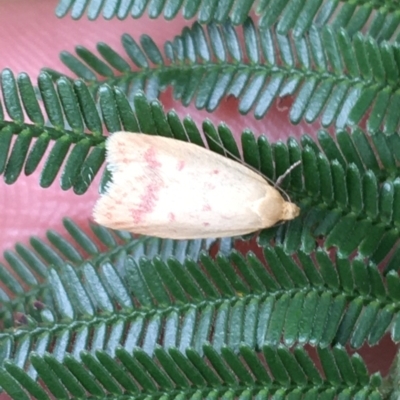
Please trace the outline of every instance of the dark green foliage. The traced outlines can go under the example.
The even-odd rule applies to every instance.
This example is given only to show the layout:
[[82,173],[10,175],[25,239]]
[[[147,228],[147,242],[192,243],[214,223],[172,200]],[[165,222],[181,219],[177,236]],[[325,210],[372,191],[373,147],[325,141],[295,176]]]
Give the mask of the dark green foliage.
[[[365,37],[358,33],[353,37],[345,30],[335,31],[331,26],[318,29],[314,24],[305,36],[298,38],[289,33],[282,34],[278,29],[258,28],[250,18],[242,23],[244,46],[239,39],[239,32],[230,21],[225,21],[223,25],[209,24],[204,28],[196,22],[191,29],[185,28],[180,36],[164,44],[164,56],[150,38],[144,34],[140,41],[140,47],[129,35],[122,36],[122,43],[129,57],[140,70],[132,71],[125,61],[121,67],[122,57],[114,52],[104,51],[106,44],[98,43],[98,49],[105,61],[100,60],[96,55],[81,47],[76,47],[77,57],[63,52],[62,59],[75,74],[97,87],[95,74],[100,75],[107,83],[121,88],[129,97],[138,89],[144,90],[149,98],[154,98],[170,84],[174,89],[174,97],[186,105],[194,102],[197,108],[213,112],[227,95],[232,95],[239,98],[239,112],[243,114],[253,111],[256,118],[263,118],[275,100],[280,97],[291,95],[294,99],[289,118],[295,124],[304,119],[311,124],[319,117],[324,127],[333,124],[342,129],[345,125],[357,125],[366,113],[370,113],[367,122],[368,130],[374,134],[380,129],[389,134],[395,132],[399,123],[398,113],[394,111],[397,103],[397,84],[400,66],[397,46]],[[115,68],[123,76],[115,76],[110,68]]]
[[[398,123],[398,116],[382,112],[382,96],[386,96],[387,104],[391,103],[396,95],[396,85],[399,68],[397,61],[397,48],[386,43],[379,45],[371,38],[366,39],[359,34],[353,38],[344,30],[337,32],[328,27],[318,31],[314,25],[303,38],[293,38],[288,32],[283,37],[278,30],[267,30],[255,27],[249,18],[243,25],[244,47],[240,42],[236,33],[228,22],[221,26],[207,25],[208,45],[204,29],[195,24],[191,30],[186,29],[178,39],[165,44],[170,57],[177,64],[182,63],[177,46],[183,43],[185,60],[194,66],[194,71],[185,71],[187,78],[181,77],[172,83],[175,89],[175,97],[188,104],[191,98],[196,99],[196,107],[213,111],[224,96],[233,95],[240,98],[239,111],[246,114],[252,109],[256,118],[262,118],[276,98],[293,94],[294,100],[290,115],[291,121],[296,124],[303,118],[310,123],[321,117],[323,125],[327,126],[335,122],[338,127],[357,124],[366,111],[371,111],[368,123],[369,130],[375,132],[381,125],[388,134],[394,131]],[[198,92],[189,90],[190,96],[184,98],[178,95],[195,82],[201,88]],[[193,43],[194,56],[190,56],[187,43]],[[202,39],[204,44],[201,48],[198,43]],[[221,43],[219,47],[213,46],[214,42]],[[213,76],[219,84],[213,84]],[[244,65],[246,59],[250,60]]]
[[[397,202],[395,198],[398,184],[395,149],[398,138],[397,134],[387,137],[380,135],[374,136],[372,144],[361,130],[356,130],[351,134],[340,130],[333,139],[326,131],[319,131],[317,144],[307,136],[303,136],[299,143],[293,139],[289,139],[287,145],[280,143],[271,146],[262,135],[256,142],[251,132],[245,132],[242,137],[243,157],[249,164],[265,173],[267,177],[274,179],[300,158],[303,164],[290,174],[290,181],[283,185],[292,200],[303,206],[301,216],[295,220],[279,227],[270,229],[261,234],[261,244],[273,236],[285,246],[285,250],[290,253],[300,248],[310,253],[315,247],[315,237],[322,236],[326,238],[325,247],[337,246],[344,255],[349,255],[358,248],[361,255],[371,257],[374,262],[379,263],[387,253],[380,247],[389,238],[398,239]],[[226,127],[221,126],[219,132],[221,140],[226,141],[229,133]],[[204,125],[205,131],[208,136],[214,135],[212,126]],[[278,170],[284,159],[284,153],[293,156]],[[380,165],[385,165],[386,169],[381,169]]]
[[[8,328],[14,325],[13,313],[17,311],[27,314],[31,314],[40,321],[49,316],[41,313],[41,306],[53,307],[54,303],[50,295],[50,284],[46,282],[48,265],[59,270],[67,263],[80,271],[85,269],[85,263],[89,261],[96,267],[105,263],[112,263],[120,274],[123,270],[129,256],[131,261],[139,261],[140,257],[145,256],[151,258],[157,255],[160,259],[165,260],[172,256],[182,262],[188,256],[197,261],[202,250],[207,250],[216,243],[215,239],[184,241],[163,240],[155,238],[135,238],[130,234],[118,231],[112,231],[94,224],[90,225],[91,231],[89,235],[76,226],[70,219],[64,219],[64,226],[71,237],[70,241],[54,231],[48,231],[47,236],[49,244],[34,236],[31,240],[31,249],[21,244],[17,244],[15,252],[9,251],[4,252],[4,258],[16,275],[17,279],[9,273],[6,265],[0,265],[0,277],[3,287],[7,288],[8,293],[0,289],[2,323],[4,328]],[[229,251],[232,244],[231,239],[223,239],[223,247],[225,252]],[[34,304],[37,299],[41,299],[41,305]],[[25,287],[23,290],[19,282],[23,282]]]
[[163,17],[168,20],[172,20],[181,14],[186,19],[196,18],[200,23],[205,24],[214,21],[222,24],[229,16],[235,25],[242,24],[253,9],[260,19],[260,26],[267,29],[276,23],[279,34],[287,34],[291,29],[297,37],[307,32],[313,21],[319,28],[330,23],[335,29],[344,28],[352,35],[362,30],[381,41],[385,40],[396,39],[396,29],[400,21],[399,16],[394,5],[389,4],[385,7],[381,7],[381,2],[366,3],[362,0],[350,2],[334,0],[323,1],[319,0],[246,0],[239,1],[225,0],[216,2],[211,0],[170,0],[164,1],[135,0],[125,1],[107,0],[100,2],[85,0],[59,0],[56,12],[59,17],[65,16],[69,12],[74,19],[79,19],[86,13],[89,19],[94,20],[102,16],[107,19],[141,18],[146,11],[150,18],[156,18]]
[[[44,156],[51,141],[52,146],[41,174],[40,183],[45,188],[52,184],[66,159],[61,185],[65,189],[73,187],[76,193],[83,193],[91,183],[104,161],[104,137],[98,137],[102,133],[101,120],[95,107],[94,102],[85,85],[78,81],[72,83],[65,78],[60,78],[55,85],[47,74],[43,73],[39,76],[38,86],[45,112],[40,109],[31,83],[25,74],[20,74],[16,80],[12,72],[6,69],[2,72],[1,81],[3,93],[3,99],[10,121],[3,117],[0,123],[0,138],[1,152],[0,169],[4,174],[4,179],[6,183],[10,184],[15,182],[22,171],[28,175],[34,172]],[[23,111],[28,115],[30,122],[24,122]],[[17,135],[15,142],[11,143],[11,132]],[[70,146],[77,144],[69,155]],[[90,176],[85,172],[85,168],[90,168]],[[92,135],[85,134],[85,130],[90,130]],[[50,121],[45,127],[44,120]],[[92,152],[88,153],[92,146]],[[72,129],[67,128],[68,124]]]
[[[142,254],[143,247],[153,243],[148,239],[128,241],[118,253],[79,261],[75,267],[67,260],[49,269],[47,284],[40,291],[34,290],[19,299],[21,292],[10,277],[6,276],[3,268],[2,279],[10,290],[14,290],[19,311],[25,313],[25,320],[14,338],[10,329],[0,335],[0,352],[3,360],[12,360],[19,365],[24,365],[30,352],[42,354],[46,351],[60,356],[60,352],[67,352],[76,358],[81,350],[93,351],[102,349],[113,355],[119,346],[129,353],[137,346],[151,356],[157,353],[157,348],[186,350],[192,348],[201,355],[204,343],[210,342],[215,352],[224,354],[224,345],[237,354],[242,344],[259,350],[263,345],[291,347],[296,344],[327,347],[333,342],[358,348],[365,343],[376,344],[386,332],[390,332],[394,341],[400,340],[400,325],[397,311],[399,276],[392,272],[385,281],[374,264],[365,262],[359,257],[350,262],[338,253],[333,263],[326,251],[319,249],[311,256],[299,251],[294,258],[286,255],[282,247],[264,247],[264,254],[268,269],[263,265],[264,261],[250,252],[246,257],[233,250],[228,258],[219,254],[214,261],[203,252],[196,262],[188,257],[181,263],[173,256],[173,252],[152,258],[151,250]],[[21,259],[35,258],[35,253],[19,246],[19,256],[7,252],[6,258],[27,285],[33,283],[28,264]],[[67,251],[77,257],[71,246],[56,235],[49,233],[49,238],[59,251]],[[50,253],[50,248],[37,241],[31,243],[39,254]],[[12,306],[10,300],[4,302],[3,312],[5,322],[11,320],[6,311]],[[69,231],[77,230],[69,221],[65,223]],[[189,255],[192,249],[188,248],[183,252]],[[152,241],[158,247],[161,241]],[[50,325],[58,329],[49,331]]]
[[[265,398],[269,395],[281,398],[297,398],[302,392],[307,398],[330,399],[328,392],[341,398],[367,398],[382,399],[376,388],[381,378],[377,375],[365,381],[361,368],[357,368],[351,364],[357,362],[357,355],[349,356],[342,347],[334,347],[333,352],[320,349],[319,354],[325,378],[315,369],[311,372],[313,362],[305,350],[297,347],[292,352],[285,348],[262,347],[262,365],[256,352],[248,346],[242,345],[238,353],[232,352],[228,347],[224,347],[221,354],[215,353],[212,346],[207,344],[202,348],[206,356],[202,358],[196,350],[189,349],[185,353],[173,347],[169,350],[157,349],[151,358],[142,349],[136,349],[131,353],[119,348],[112,359],[107,352],[99,351],[92,354],[86,352],[81,355],[82,364],[67,356],[61,356],[61,360],[48,354],[40,355],[34,354],[29,358],[36,369],[47,372],[42,381],[48,391],[54,396],[63,397],[69,395],[83,398],[89,395],[100,397],[109,396],[122,399],[128,395],[137,398],[157,398],[159,391],[174,391],[173,399],[230,398],[246,399],[251,398]],[[39,398],[48,398],[42,388],[17,366],[7,363],[0,371],[1,381],[13,398],[24,399],[28,398],[26,392],[35,395]],[[318,395],[313,384],[321,385],[325,390]],[[333,360],[334,356],[340,360],[340,364],[328,364],[325,360]],[[304,370],[309,374],[309,378],[305,377]],[[349,382],[349,374],[352,378]]]

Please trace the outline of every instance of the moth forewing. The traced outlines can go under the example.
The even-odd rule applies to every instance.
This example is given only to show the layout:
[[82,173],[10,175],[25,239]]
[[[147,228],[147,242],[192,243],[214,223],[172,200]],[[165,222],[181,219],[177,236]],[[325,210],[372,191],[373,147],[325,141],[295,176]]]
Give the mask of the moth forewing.
[[284,200],[278,190],[272,186],[260,175],[243,165],[197,145],[169,138],[126,132],[116,132],[109,137],[106,144],[107,152],[106,159],[112,169],[112,181],[95,205],[94,212],[95,221],[109,228],[127,230],[134,233],[173,239],[188,239],[242,235],[275,225],[278,221],[293,219],[299,214],[299,208],[294,204]]

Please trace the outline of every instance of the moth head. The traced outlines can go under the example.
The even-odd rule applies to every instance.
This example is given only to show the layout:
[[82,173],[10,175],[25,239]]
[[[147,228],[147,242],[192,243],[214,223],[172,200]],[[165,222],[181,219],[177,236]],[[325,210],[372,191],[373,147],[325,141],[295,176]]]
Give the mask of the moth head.
[[296,205],[293,203],[289,202],[285,202],[282,207],[282,213],[281,220],[291,220],[297,217],[300,213],[300,208]]

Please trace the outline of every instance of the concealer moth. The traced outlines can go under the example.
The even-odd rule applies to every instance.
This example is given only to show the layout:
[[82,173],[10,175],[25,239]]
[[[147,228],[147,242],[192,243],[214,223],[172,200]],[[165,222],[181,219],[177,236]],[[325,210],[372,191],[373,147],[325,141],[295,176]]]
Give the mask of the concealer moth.
[[113,177],[94,207],[93,215],[96,222],[109,228],[128,231],[138,234],[174,239],[187,239],[225,237],[243,235],[273,226],[280,221],[291,220],[299,215],[300,209],[293,203],[284,200],[278,190],[267,182],[263,177],[242,164],[220,155],[197,145],[165,137],[126,132],[115,132],[106,141],[106,160]]

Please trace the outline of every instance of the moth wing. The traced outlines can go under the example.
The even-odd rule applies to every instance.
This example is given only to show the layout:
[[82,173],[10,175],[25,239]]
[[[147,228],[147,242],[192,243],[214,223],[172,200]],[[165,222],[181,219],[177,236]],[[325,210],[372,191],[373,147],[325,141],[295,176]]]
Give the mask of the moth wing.
[[245,166],[196,145],[168,138],[124,132],[119,132],[112,135],[107,142],[107,160],[112,173],[112,181],[98,201],[94,210],[94,217],[97,222],[110,228],[126,230],[139,234],[176,239],[186,239],[231,236],[252,232],[277,222],[280,218],[266,222],[260,214],[259,209],[270,196],[277,196],[283,201],[278,192],[261,177]]

